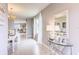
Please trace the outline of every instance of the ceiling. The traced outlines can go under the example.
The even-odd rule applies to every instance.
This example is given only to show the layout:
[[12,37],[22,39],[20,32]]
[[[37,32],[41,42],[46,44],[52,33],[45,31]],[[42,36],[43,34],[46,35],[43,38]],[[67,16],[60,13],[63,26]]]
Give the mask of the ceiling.
[[50,4],[48,3],[10,3],[12,4],[8,4],[8,11],[10,11],[10,8],[13,8],[12,12],[16,15],[17,18],[30,18],[36,15],[42,10]]

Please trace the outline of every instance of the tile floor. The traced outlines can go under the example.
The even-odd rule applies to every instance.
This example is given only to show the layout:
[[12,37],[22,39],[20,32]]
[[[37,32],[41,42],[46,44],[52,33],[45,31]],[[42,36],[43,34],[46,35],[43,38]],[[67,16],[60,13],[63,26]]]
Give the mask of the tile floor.
[[[32,48],[29,46],[26,47],[26,45],[21,44],[19,48],[16,47],[15,49],[15,53],[14,51],[13,55],[55,55],[55,52],[54,52],[50,50],[48,49],[50,48],[46,48],[44,45],[40,44],[37,43],[37,45],[35,45],[39,47],[35,50],[32,49],[35,48],[35,46],[32,44],[33,47]],[[29,44],[28,42],[27,46]],[[33,53],[37,52],[36,53],[36,54]],[[23,43],[24,43],[24,42],[23,41]],[[26,43],[27,43],[27,42],[26,41]],[[32,43],[32,42],[31,41],[31,43]],[[21,47],[21,45],[22,45],[22,46]],[[38,54],[38,52],[39,52],[39,53]]]

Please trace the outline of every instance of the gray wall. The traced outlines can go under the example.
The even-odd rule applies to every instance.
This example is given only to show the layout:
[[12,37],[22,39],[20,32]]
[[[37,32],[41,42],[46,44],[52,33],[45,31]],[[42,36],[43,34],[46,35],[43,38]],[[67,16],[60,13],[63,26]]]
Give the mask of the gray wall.
[[70,39],[69,39],[73,45],[74,45],[72,50],[73,52],[73,54],[79,54],[79,4],[58,4],[60,3],[57,4],[53,3],[55,4],[51,4],[46,8],[42,11],[43,25],[43,43],[48,44],[48,33],[46,31],[46,26],[48,23],[48,21],[53,19],[53,15],[57,13],[67,9],[68,11],[69,9],[69,26],[70,28],[69,33]]
[[34,19],[30,18],[28,20],[27,18],[26,25],[26,38],[33,38],[33,20]]

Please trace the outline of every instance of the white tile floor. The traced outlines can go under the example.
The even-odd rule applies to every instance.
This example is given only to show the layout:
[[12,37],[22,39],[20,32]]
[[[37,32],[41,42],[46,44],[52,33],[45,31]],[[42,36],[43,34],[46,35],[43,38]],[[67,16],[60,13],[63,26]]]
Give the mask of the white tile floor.
[[40,55],[55,55],[55,53],[53,51],[49,50],[50,49],[41,44],[38,44],[40,52]]
[[[27,40],[23,42],[22,41],[18,48],[16,48],[14,53],[12,54],[15,55],[55,55],[54,51],[52,54],[52,51],[51,51],[43,45],[41,44],[35,43],[37,42],[33,40],[31,41],[32,40],[27,41]],[[33,44],[33,42],[34,42],[34,43]]]
[[18,44],[17,45],[15,49],[15,52],[12,54],[17,55],[35,55],[39,54],[39,51],[38,46],[35,40],[31,39],[27,39],[29,40],[24,40],[22,41]]

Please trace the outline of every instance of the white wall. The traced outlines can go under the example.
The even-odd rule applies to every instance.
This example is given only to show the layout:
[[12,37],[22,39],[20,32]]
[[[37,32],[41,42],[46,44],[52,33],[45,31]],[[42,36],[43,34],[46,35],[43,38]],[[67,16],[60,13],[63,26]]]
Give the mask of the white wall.
[[51,4],[46,8],[42,11],[43,25],[43,43],[47,44],[48,46],[48,41],[49,37],[48,39],[48,33],[46,31],[46,25],[48,25],[48,21],[53,20],[53,15],[62,11],[67,10],[69,11],[69,25],[70,29],[69,30],[69,35],[70,39],[69,39],[73,45],[72,54],[79,54],[79,4],[59,4],[53,3],[55,4]]
[[[5,10],[5,14],[4,12],[3,15],[0,13],[0,23],[2,20],[2,23],[4,24],[0,25],[0,55],[7,55],[8,54],[7,51],[8,53],[7,47],[8,49],[8,24],[7,11],[7,7],[8,9],[7,4],[0,4],[1,5],[2,5]],[[1,6],[0,5],[0,7],[1,7]]]

